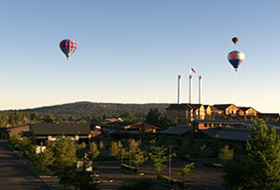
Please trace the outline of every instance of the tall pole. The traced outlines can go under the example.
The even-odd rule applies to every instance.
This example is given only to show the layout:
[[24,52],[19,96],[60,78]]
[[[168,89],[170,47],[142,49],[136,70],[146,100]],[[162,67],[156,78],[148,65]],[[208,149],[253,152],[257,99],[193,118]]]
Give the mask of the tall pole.
[[203,77],[199,76],[199,104],[203,103],[202,102],[202,78]]
[[189,102],[191,105],[192,99],[192,76],[190,73],[189,78]]
[[169,179],[171,179],[171,148],[173,147],[169,146]]
[[180,104],[180,95],[181,91],[180,93],[181,85],[181,75],[178,75],[178,104]]

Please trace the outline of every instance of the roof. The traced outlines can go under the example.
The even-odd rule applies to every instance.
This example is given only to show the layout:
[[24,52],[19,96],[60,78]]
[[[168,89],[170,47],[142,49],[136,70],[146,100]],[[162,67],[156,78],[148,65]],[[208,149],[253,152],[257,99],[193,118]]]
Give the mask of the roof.
[[62,123],[58,124],[54,123],[42,123],[38,124],[31,124],[31,131],[36,135],[79,135],[90,134],[90,126],[89,124],[79,123]]
[[[245,111],[249,110],[251,107],[238,107],[240,110]],[[253,109],[253,108],[252,107],[252,109]]]
[[166,129],[161,131],[159,131],[159,134],[177,135],[178,136],[184,135],[186,133],[190,132],[192,129],[192,127],[184,125],[181,125],[171,128]]
[[170,104],[168,108],[165,109],[168,110],[185,110],[185,106],[184,108],[181,104]]
[[279,113],[258,113],[258,117],[261,119],[269,118],[274,119],[278,119],[279,117]]
[[209,107],[211,108],[211,106],[209,105],[203,105],[205,110],[206,109]]
[[198,109],[203,105],[201,104],[170,104],[168,108],[165,109],[168,110],[189,110]]
[[211,111],[214,112],[223,112],[223,110],[221,110],[214,106],[210,106]]
[[115,121],[117,122],[113,122],[107,123],[102,125],[102,127],[123,127],[131,125],[138,123],[140,122],[134,121]]
[[210,128],[212,129],[201,130],[203,133],[211,137],[212,138],[216,138],[216,135],[218,135],[220,139],[225,140],[243,141],[247,141],[251,132],[251,129],[242,129],[222,128]]
[[225,110],[230,106],[232,105],[236,107],[234,104],[216,104],[213,106],[220,110]]

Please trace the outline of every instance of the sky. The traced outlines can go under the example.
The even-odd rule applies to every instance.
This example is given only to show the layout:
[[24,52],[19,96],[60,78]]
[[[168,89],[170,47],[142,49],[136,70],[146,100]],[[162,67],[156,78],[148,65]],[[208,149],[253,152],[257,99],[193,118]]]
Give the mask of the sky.
[[[280,113],[280,103],[279,73],[280,37],[280,1],[276,0],[238,0],[234,1],[220,0],[87,0],[80,1],[74,0],[47,0],[43,1],[27,0],[0,0],[0,36],[1,40],[0,55],[0,110],[31,108],[83,101],[111,103],[177,103],[178,75],[181,75],[181,103],[189,103],[189,80],[190,68],[194,68],[197,72],[193,75],[192,86],[192,103],[198,103],[198,78],[202,75],[202,104],[233,104],[237,106],[252,107],[263,113]],[[64,39],[71,39],[76,41],[79,46],[68,61],[59,48],[59,42]],[[236,73],[226,58],[228,53],[234,50],[244,51],[245,60]],[[238,45],[233,44],[231,40],[236,35],[239,39]]]

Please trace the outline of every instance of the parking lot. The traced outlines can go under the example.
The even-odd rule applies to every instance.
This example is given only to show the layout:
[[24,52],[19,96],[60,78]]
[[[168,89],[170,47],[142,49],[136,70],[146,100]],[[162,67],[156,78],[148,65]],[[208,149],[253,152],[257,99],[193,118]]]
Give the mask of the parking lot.
[[[96,170],[99,174],[99,178],[104,181],[104,182],[99,185],[99,189],[110,190],[117,190],[120,185],[127,183],[134,183],[139,180],[144,179],[156,179],[156,172],[147,165],[140,167],[144,174],[145,175],[141,175],[131,174],[127,172],[120,170],[120,161],[103,161],[96,163],[97,168]],[[192,171],[194,172],[194,176],[190,177],[185,177],[185,184],[190,185],[192,189],[211,190],[221,190],[225,189],[222,184],[223,184],[222,176],[223,172],[219,169],[215,169],[204,167],[203,168],[202,163],[207,160],[196,160],[195,163],[195,167]],[[177,175],[177,172],[187,163],[179,159],[177,159],[172,161],[171,168],[172,168],[171,173],[171,177],[179,180],[183,180],[183,178]],[[169,169],[167,166],[162,173],[168,176],[169,174]]]

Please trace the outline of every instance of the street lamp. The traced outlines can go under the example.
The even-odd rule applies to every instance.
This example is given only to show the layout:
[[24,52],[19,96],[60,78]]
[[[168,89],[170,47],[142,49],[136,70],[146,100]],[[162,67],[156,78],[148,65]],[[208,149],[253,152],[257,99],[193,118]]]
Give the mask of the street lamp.
[[172,146],[169,146],[169,179],[171,179],[171,152]]

